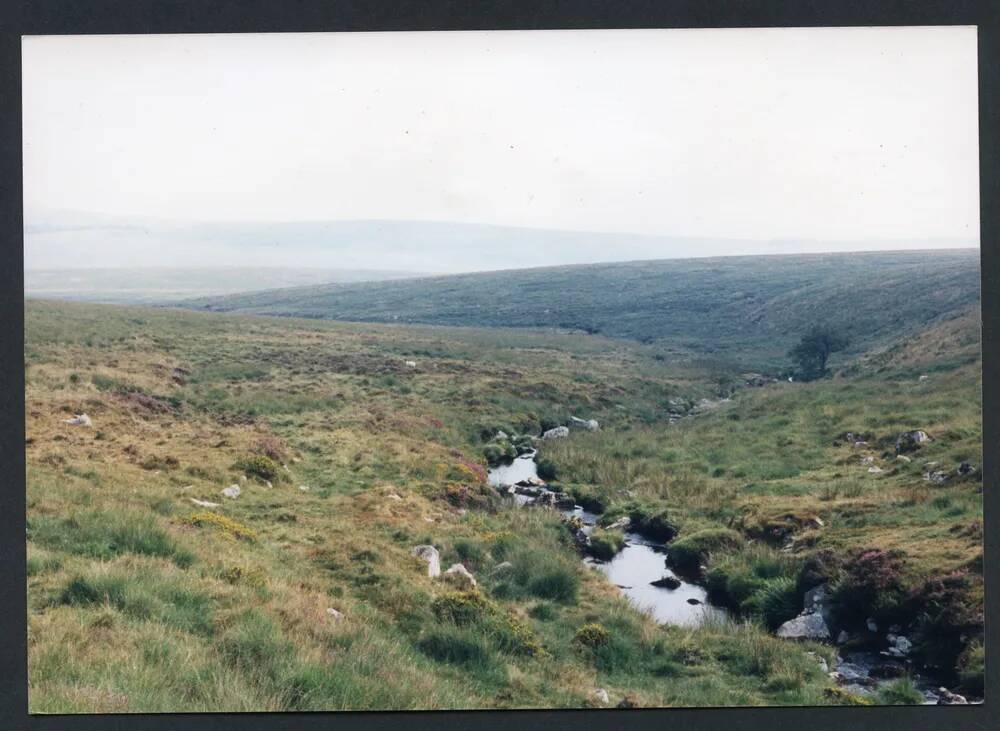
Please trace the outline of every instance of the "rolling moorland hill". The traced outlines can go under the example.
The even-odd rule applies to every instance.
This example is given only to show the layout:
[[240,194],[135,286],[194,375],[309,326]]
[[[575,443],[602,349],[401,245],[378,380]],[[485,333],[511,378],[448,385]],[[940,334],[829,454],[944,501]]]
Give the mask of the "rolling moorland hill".
[[958,250],[738,257],[622,262],[475,273],[378,283],[321,285],[188,300],[181,306],[205,310],[357,321],[488,327],[558,328],[654,343],[665,350],[701,354],[763,368],[779,366],[791,344],[813,323],[835,326],[851,340],[843,359],[895,341],[942,318],[977,307],[980,291],[979,250]]
[[[722,391],[713,374],[660,356],[656,346],[580,333],[350,323],[31,300],[26,303],[25,345],[30,707],[36,713],[637,706],[799,705],[923,702],[909,675],[933,664],[940,684],[977,698],[983,696],[982,464],[980,326],[973,314],[949,318],[853,362],[855,373],[808,383],[774,382]],[[532,435],[573,415],[597,419],[601,428],[538,443],[549,481],[600,516],[592,537],[620,547],[622,516],[657,533],[666,557],[695,567],[712,602],[730,617],[696,626],[660,625],[632,605],[604,575],[585,564],[558,510],[517,507],[487,484],[484,459],[498,433]],[[878,659],[892,675],[877,688],[857,688],[830,674],[841,652],[881,652],[895,623],[912,642],[912,665]],[[843,644],[783,639],[774,630],[804,609],[805,589],[828,585],[836,622],[849,635]],[[462,562],[479,582],[471,591],[434,577],[412,551],[417,545],[435,545],[443,567]],[[897,435],[914,428],[932,437],[897,456]],[[66,422],[83,411],[93,420],[89,427]],[[704,399],[717,407],[694,413]],[[692,413],[674,422],[675,407]]]

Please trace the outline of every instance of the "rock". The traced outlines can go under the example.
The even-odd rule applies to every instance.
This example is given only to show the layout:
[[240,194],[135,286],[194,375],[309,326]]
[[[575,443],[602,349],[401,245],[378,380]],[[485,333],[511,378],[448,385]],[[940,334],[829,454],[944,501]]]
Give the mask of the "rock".
[[836,644],[842,645],[848,642],[850,638],[848,633],[844,630],[841,630],[838,635],[836,639]]
[[869,675],[874,678],[883,679],[895,679],[907,676],[907,670],[905,666],[899,662],[889,661],[887,662],[878,664],[871,668]]
[[471,588],[477,585],[476,578],[460,563],[455,563],[444,572],[445,579],[463,588]]
[[941,471],[928,471],[923,474],[924,480],[937,484],[942,484],[948,481],[949,477],[948,473]]
[[890,645],[888,652],[890,656],[900,658],[908,656],[911,651],[913,646],[911,641],[906,636],[890,634],[886,637]]
[[389,493],[386,497],[391,500],[397,501],[401,501],[402,499],[400,496],[394,493]]
[[241,484],[245,484],[248,482],[248,478],[244,475],[240,475],[239,479],[239,483]]
[[305,485],[301,485],[297,488],[301,491],[305,492],[309,492],[311,488],[309,486]]
[[878,632],[878,628],[877,624],[873,618],[868,618],[866,621],[866,626],[869,632],[876,633]]
[[226,497],[232,499],[236,499],[241,493],[241,488],[236,483],[225,488],[221,492],[221,494]]
[[510,571],[513,569],[513,564],[509,561],[503,561],[495,566],[493,569],[493,574],[496,575]]
[[696,598],[691,597],[686,600],[688,604],[693,605],[700,605],[704,603],[700,600]]
[[921,375],[918,377],[918,381],[921,382],[927,381],[930,377],[927,375]]
[[874,464],[874,457],[870,456],[865,456],[861,458],[861,462],[859,462],[863,465],[869,465]]
[[820,612],[802,614],[797,617],[782,624],[776,632],[776,636],[789,639],[798,639],[821,640],[830,638],[830,632],[826,622]]
[[610,698],[607,690],[600,688],[592,690],[588,696],[588,701],[591,706],[607,706],[610,702]]
[[341,621],[344,617],[343,613],[334,608],[331,607],[326,609],[326,613],[335,621],[337,622]]
[[925,432],[921,430],[914,430],[901,433],[896,439],[895,447],[897,454],[914,451],[922,444],[933,439]]
[[428,565],[427,575],[432,578],[440,576],[441,572],[440,567],[440,558],[438,550],[434,547],[430,545],[419,545],[411,549],[411,554],[426,561]]
[[872,474],[880,474],[884,472],[885,471],[881,468],[877,466],[873,466],[869,467],[868,472]]
[[274,488],[273,487],[273,485],[271,481],[267,481],[266,479],[265,484],[268,489]]
[[76,415],[72,418],[63,420],[64,422],[70,425],[77,426],[92,427],[92,419],[85,413]]
[[411,360],[407,360],[406,362],[405,360],[405,365],[410,368],[416,368],[417,364],[416,362]]
[[824,583],[817,586],[805,592],[803,596],[803,601],[804,613],[815,613],[821,611],[829,595],[828,584]]
[[545,431],[542,436],[542,439],[547,440],[562,438],[569,436],[569,428],[564,426],[559,426],[552,429]]
[[826,659],[816,653],[816,652],[811,651],[804,654],[808,656],[813,658],[817,663],[824,674],[830,673],[828,664]]
[[674,576],[666,576],[651,582],[650,585],[662,588],[666,588],[671,590],[675,590],[681,586],[682,582]]
[[957,470],[958,475],[962,476],[966,476],[974,473],[976,468],[968,462],[962,462],[959,466]]
[[637,697],[633,693],[629,693],[617,704],[617,708],[622,709],[629,709],[634,708],[638,706],[638,701]]
[[498,441],[501,440],[509,440],[510,438],[506,432],[502,430],[498,430],[493,438]]
[[627,516],[623,516],[607,526],[607,530],[618,530],[627,531],[631,526],[631,518]]
[[220,504],[208,501],[201,500],[194,498],[189,498],[192,503],[200,507],[211,508],[215,508],[220,506]]
[[599,423],[595,420],[592,419],[586,420],[571,416],[568,423],[568,427],[574,429],[580,429],[588,431],[595,431],[599,430]]
[[944,687],[940,687],[937,692],[939,697],[936,705],[963,705],[968,704],[968,700],[963,696],[957,694],[950,691]]
[[903,455],[897,455],[895,460],[900,461],[905,463],[909,463],[912,461],[910,457]]

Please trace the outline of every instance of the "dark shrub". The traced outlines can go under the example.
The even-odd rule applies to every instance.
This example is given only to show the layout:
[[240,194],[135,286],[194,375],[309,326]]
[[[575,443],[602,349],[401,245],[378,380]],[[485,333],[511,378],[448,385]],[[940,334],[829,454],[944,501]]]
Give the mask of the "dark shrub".
[[840,556],[831,549],[821,549],[808,557],[801,567],[797,580],[797,591],[801,594],[824,583],[835,582],[840,574],[843,562]]
[[633,530],[650,539],[665,542],[672,540],[678,533],[678,526],[670,517],[666,510],[650,512],[640,507],[631,510],[629,516],[632,522],[631,526]]
[[834,601],[839,618],[846,624],[861,624],[869,617],[881,621],[895,622],[903,615],[906,592],[903,582],[904,556],[903,552],[878,549],[864,549],[850,557],[843,574],[834,591]]
[[557,469],[555,463],[551,460],[543,457],[536,460],[537,469],[537,473],[540,478],[547,481],[551,481],[557,479]]
[[742,537],[734,530],[721,529],[706,529],[674,541],[667,552],[667,563],[677,571],[691,575],[699,573],[699,567],[711,552],[736,550],[742,544]]
[[960,571],[942,577],[932,578],[911,593],[907,601],[909,613],[915,617],[914,628],[915,653],[925,662],[948,670],[957,669],[959,658],[965,650],[969,639],[981,636],[983,629],[983,618],[978,604],[970,594],[972,586],[967,574]]

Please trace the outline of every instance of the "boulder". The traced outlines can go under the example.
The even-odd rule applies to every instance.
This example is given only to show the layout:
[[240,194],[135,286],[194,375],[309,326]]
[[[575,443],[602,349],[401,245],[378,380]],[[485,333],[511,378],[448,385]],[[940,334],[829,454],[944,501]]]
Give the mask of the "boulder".
[[236,483],[225,488],[221,492],[221,494],[226,497],[232,499],[236,499],[241,493],[241,488]]
[[868,618],[866,621],[866,627],[869,632],[876,633],[878,632],[878,627],[876,621],[872,618]]
[[64,422],[70,425],[77,426],[92,427],[92,419],[85,413],[76,415],[72,418],[63,420]]
[[938,690],[938,698],[937,705],[963,705],[968,704],[968,700],[965,697],[950,691],[947,688],[941,687]]
[[968,462],[962,462],[959,466],[957,470],[958,475],[962,476],[966,476],[974,473],[976,468]]
[[220,504],[208,501],[201,500],[194,498],[189,498],[191,502],[197,506],[207,508],[213,508],[220,507]]
[[562,438],[568,437],[570,429],[564,426],[559,426],[552,429],[545,431],[542,436],[542,439],[547,440]]
[[595,431],[599,430],[599,423],[595,420],[591,419],[587,420],[578,418],[574,416],[571,416],[567,425],[570,429],[579,429],[589,431]]
[[795,618],[786,622],[779,627],[776,633],[778,637],[790,639],[824,640],[830,638],[830,632],[826,622],[819,612],[802,614]]
[[309,486],[305,485],[299,485],[298,489],[303,492],[309,492],[311,488]]
[[427,575],[432,578],[440,576],[441,572],[440,565],[440,558],[438,550],[434,547],[430,545],[419,545],[411,549],[411,555],[415,556],[427,562],[428,566]]
[[909,452],[916,450],[922,444],[932,440],[932,438],[925,432],[921,430],[913,430],[900,433],[896,440],[895,447],[897,454]]
[[836,644],[842,645],[848,642],[850,638],[849,634],[845,630],[841,630],[838,635],[836,639]]
[[924,480],[937,484],[942,484],[948,481],[949,477],[949,473],[942,471],[928,471],[923,474]]
[[874,466],[869,467],[868,472],[872,474],[880,474],[884,472],[885,471],[881,468],[873,465]]
[[405,365],[409,368],[416,368],[417,364],[415,361],[409,360],[405,360]]
[[893,657],[902,658],[908,656],[911,651],[913,646],[911,640],[904,636],[890,633],[886,636],[889,643],[888,654]]
[[821,612],[825,603],[829,595],[828,584],[824,583],[817,586],[805,592],[803,596],[803,605],[805,613],[810,613]]
[[333,621],[337,622],[341,621],[344,617],[343,613],[334,608],[331,607],[326,609],[327,615],[331,617]]
[[588,696],[588,703],[592,706],[607,706],[610,702],[610,698],[606,689],[598,688],[591,691]]
[[400,496],[394,493],[391,493],[386,496],[389,500],[397,501],[401,501],[402,499]]
[[459,563],[455,563],[444,572],[444,576],[446,580],[463,588],[467,589],[475,587],[477,583],[472,573],[467,570],[463,564]]
[[691,597],[686,600],[688,604],[693,605],[699,605],[703,604],[703,602],[697,598]]
[[650,585],[662,588],[666,588],[671,590],[675,590],[681,586],[682,582],[674,576],[666,576],[651,582]]

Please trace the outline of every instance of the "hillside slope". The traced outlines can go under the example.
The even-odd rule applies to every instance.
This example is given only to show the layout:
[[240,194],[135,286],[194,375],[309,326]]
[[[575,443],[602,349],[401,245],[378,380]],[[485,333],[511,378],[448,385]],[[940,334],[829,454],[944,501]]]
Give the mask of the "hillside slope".
[[813,323],[827,323],[845,332],[852,342],[847,356],[893,340],[943,317],[978,305],[980,286],[978,249],[963,250],[743,257],[648,261],[555,267],[424,278],[391,282],[304,287],[186,301],[183,306],[210,310],[342,320],[495,327],[500,326],[568,329],[657,343],[667,349],[712,354],[757,366],[777,365],[796,338]]

